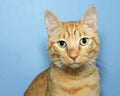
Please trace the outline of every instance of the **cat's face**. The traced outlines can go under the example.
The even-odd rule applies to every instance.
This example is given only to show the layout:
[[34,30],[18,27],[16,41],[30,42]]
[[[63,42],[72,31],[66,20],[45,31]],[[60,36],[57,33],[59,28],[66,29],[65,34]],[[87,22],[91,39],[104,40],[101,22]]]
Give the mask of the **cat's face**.
[[58,67],[62,67],[64,64],[64,66],[68,66],[72,68],[77,68],[81,66],[82,64],[86,64],[86,62],[93,62],[96,58],[98,53],[99,47],[99,40],[97,34],[97,18],[96,11],[94,7],[90,7],[86,13],[81,21],[75,22],[68,22],[64,23],[59,21],[54,14],[48,11],[47,10],[45,17],[45,21],[48,33],[48,51],[51,59],[53,63],[57,65]]

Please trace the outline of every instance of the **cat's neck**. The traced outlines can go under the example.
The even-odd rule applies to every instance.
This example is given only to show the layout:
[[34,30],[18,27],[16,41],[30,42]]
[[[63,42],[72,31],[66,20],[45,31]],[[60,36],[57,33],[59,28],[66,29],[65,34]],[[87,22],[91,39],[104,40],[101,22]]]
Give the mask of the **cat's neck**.
[[64,66],[60,68],[56,66],[53,64],[52,64],[50,68],[50,73],[55,75],[55,74],[66,78],[73,79],[78,79],[87,77],[93,73],[97,68],[95,64],[89,65],[91,66],[83,65],[78,68],[71,68],[67,66]]
[[[49,91],[52,95],[50,96],[53,96],[54,92],[56,92],[56,94],[64,94],[74,92],[72,93],[77,92],[79,92],[75,90],[78,89],[80,89],[80,91],[82,87],[90,84],[90,86],[93,85],[97,85],[95,84],[99,81],[98,78],[99,78],[98,71],[97,67],[94,67],[93,70],[89,71],[91,70],[88,71],[88,69],[83,69],[87,71],[82,71],[82,69],[81,70],[79,69],[81,73],[77,74],[73,74],[70,72],[66,73],[68,72],[64,70],[65,71],[61,71],[61,70],[56,68],[55,66],[51,65],[48,75],[48,81],[49,83],[47,84],[51,85],[49,87]],[[75,96],[79,96],[80,95],[73,95]],[[93,81],[92,83],[90,82]],[[58,95],[61,96],[63,95]],[[82,68],[82,66],[80,67]],[[93,80],[94,78],[94,82]],[[72,96],[72,95],[74,94],[70,95]],[[55,94],[54,96],[56,96]]]

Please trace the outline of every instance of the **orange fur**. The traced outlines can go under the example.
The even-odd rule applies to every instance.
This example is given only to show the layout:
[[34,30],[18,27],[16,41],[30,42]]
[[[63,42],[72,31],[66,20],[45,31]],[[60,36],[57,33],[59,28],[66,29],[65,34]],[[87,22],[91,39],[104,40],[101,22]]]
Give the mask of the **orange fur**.
[[[85,15],[83,16],[82,20],[77,22],[73,21],[69,22],[60,22],[54,14],[49,11],[46,12],[45,17],[45,21],[48,33],[48,47],[47,45],[48,52],[52,62],[50,67],[35,78],[26,91],[24,96],[100,96],[100,92],[99,81],[100,79],[98,69],[96,66],[96,60],[99,49],[99,39],[97,33],[97,15],[95,7],[90,7],[87,11]],[[84,38],[88,38],[83,41],[81,40]],[[88,41],[85,40],[89,40],[88,43],[84,43]],[[62,41],[60,45],[59,41]],[[86,44],[87,45],[82,45],[82,44]]]

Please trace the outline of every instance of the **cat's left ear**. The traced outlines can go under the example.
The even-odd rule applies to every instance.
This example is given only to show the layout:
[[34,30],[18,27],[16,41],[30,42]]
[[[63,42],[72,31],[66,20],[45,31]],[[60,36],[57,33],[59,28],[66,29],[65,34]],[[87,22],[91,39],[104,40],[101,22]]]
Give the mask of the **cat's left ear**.
[[91,6],[86,12],[81,21],[85,26],[86,27],[91,31],[96,31],[97,29],[97,12],[95,7],[93,6]]
[[61,24],[61,23],[55,15],[51,12],[47,10],[45,14],[45,22],[48,33],[49,35],[50,33],[50,35],[54,33],[55,29],[59,27]]

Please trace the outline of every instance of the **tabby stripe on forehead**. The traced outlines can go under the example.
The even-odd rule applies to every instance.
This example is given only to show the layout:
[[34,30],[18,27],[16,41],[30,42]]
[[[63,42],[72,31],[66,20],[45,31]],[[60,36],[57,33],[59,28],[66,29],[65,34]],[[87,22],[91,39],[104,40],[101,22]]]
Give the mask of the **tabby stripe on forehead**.
[[86,32],[84,31],[81,32],[83,37],[84,36],[86,35]]
[[64,23],[66,29],[70,28],[69,27],[69,25]]
[[68,35],[69,38],[70,36],[70,31],[67,29],[66,31]]
[[75,25],[76,30],[78,26],[75,24]]
[[64,33],[63,36],[64,40],[66,37],[66,33]]
[[62,36],[62,34],[60,34],[59,33],[58,38],[61,38]]
[[76,37],[76,30],[74,30],[74,34]]
[[81,37],[81,32],[77,32],[79,33],[79,37]]

